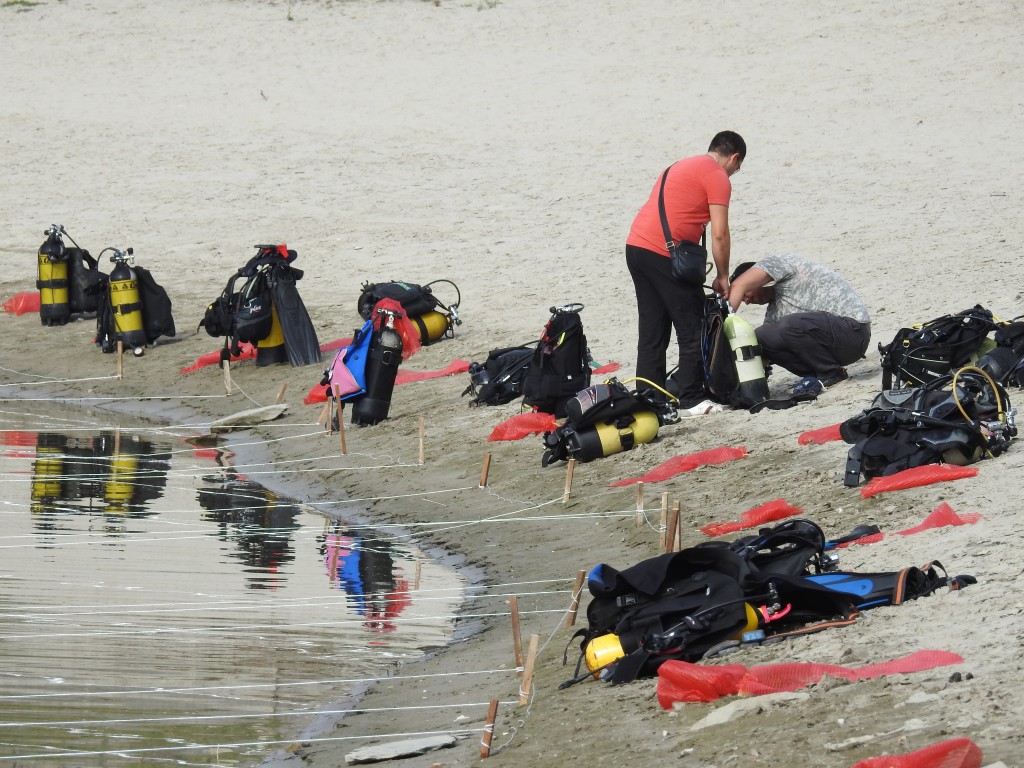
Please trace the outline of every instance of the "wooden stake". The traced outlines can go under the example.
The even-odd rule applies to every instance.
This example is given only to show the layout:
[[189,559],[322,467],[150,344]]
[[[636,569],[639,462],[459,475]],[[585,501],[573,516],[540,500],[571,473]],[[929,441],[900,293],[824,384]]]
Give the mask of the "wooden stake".
[[536,659],[539,640],[539,634],[531,635],[522,684],[520,690],[519,704],[524,705],[528,703],[530,690],[532,685],[532,678],[535,666]]
[[581,568],[577,573],[573,587],[571,604],[566,619],[565,627],[571,627],[574,625],[578,609],[584,581],[587,572]]
[[[335,384],[333,387],[334,400],[337,407],[337,417],[340,439],[341,455],[347,455],[347,449],[343,415],[343,406],[340,398],[339,389],[339,385]],[[333,419],[331,423],[333,429]]]
[[115,427],[114,444],[114,448],[113,452],[114,456],[120,456],[121,444],[120,426]]
[[232,396],[232,384],[230,370],[230,361],[226,359],[221,362],[221,366],[222,364],[225,392],[226,396]]
[[517,676],[521,677],[523,673],[523,666],[521,636],[518,603],[518,596],[511,596],[508,601],[510,606],[511,620],[513,635],[514,659],[517,670]]
[[489,757],[491,740],[493,735],[494,725],[496,718],[498,703],[498,699],[491,699],[488,710],[487,719],[481,741],[480,757],[483,759]]
[[636,506],[635,527],[642,527],[644,520],[644,491],[642,482],[638,482],[636,485]]
[[332,431],[330,415],[329,410],[330,412],[331,401],[327,400],[324,404],[316,423],[319,425],[326,424],[328,434]]
[[117,351],[116,355],[117,369],[117,379],[123,379],[123,359],[124,347],[123,340],[119,339],[117,342]]
[[491,456],[490,452],[485,452],[480,479],[479,486],[481,488],[487,487],[489,467],[491,460]]
[[425,424],[424,417],[420,415],[419,420],[419,455],[418,453],[419,464],[422,465],[425,463]]
[[668,492],[662,492],[661,505],[660,524],[659,529],[660,533],[659,540],[659,549],[664,553],[665,547],[667,527],[668,501],[669,496]]
[[564,491],[562,503],[567,503],[570,497],[571,493],[575,463],[575,459],[570,458],[568,461],[566,474]]
[[281,384],[275,399],[275,403],[281,404],[284,400],[284,396],[288,385],[287,382]]
[[414,591],[418,591],[420,587],[421,576],[422,568],[422,561],[418,558],[416,562],[414,582]]
[[675,546],[673,551],[680,551],[682,548],[682,530],[681,507],[681,503],[677,501],[675,506],[679,508],[676,515],[676,521],[677,523],[674,534],[675,542]]
[[676,540],[676,536],[679,525],[679,519],[681,503],[678,500],[673,502],[672,511],[666,531],[664,552],[671,552],[675,551]]

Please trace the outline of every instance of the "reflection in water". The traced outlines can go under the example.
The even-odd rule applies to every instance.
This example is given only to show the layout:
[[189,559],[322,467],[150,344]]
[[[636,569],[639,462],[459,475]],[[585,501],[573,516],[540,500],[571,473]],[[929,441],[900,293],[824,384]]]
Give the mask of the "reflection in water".
[[123,444],[119,432],[108,432],[89,437],[71,437],[61,433],[41,432],[36,436],[35,459],[32,464],[31,507],[35,526],[40,530],[70,530],[75,526],[70,517],[78,515],[103,516],[109,531],[127,530],[126,520],[152,515],[147,506],[164,493],[171,454],[167,448],[158,448],[150,441],[128,437]]
[[277,588],[281,566],[294,560],[291,535],[300,527],[296,521],[301,509],[289,500],[280,500],[276,494],[238,474],[233,468],[227,466],[221,475],[207,475],[203,479],[207,485],[198,490],[198,503],[205,510],[201,516],[204,520],[216,523],[218,535],[223,541],[234,543],[236,550],[231,554],[243,562],[250,577],[247,585],[252,588]]
[[377,633],[392,633],[396,628],[394,620],[410,603],[408,579],[396,579],[392,542],[377,538],[365,538],[348,534],[340,521],[336,521],[325,535],[319,538],[321,555],[324,560],[331,583],[344,589],[355,612],[367,619],[364,625]]
[[251,766],[276,747],[293,742],[319,710],[344,697],[356,683],[385,675],[399,663],[448,642],[465,584],[456,573],[424,560],[429,599],[407,586],[407,574],[419,571],[420,553],[365,530],[330,521],[247,480],[218,451],[193,449],[110,429],[91,432],[19,431],[27,416],[1,414],[0,452],[0,764],[117,768],[124,765]]

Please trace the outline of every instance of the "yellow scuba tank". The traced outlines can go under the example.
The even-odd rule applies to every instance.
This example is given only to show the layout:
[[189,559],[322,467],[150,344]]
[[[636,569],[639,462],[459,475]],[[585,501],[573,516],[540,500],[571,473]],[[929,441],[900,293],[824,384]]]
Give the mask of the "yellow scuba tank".
[[602,668],[626,655],[619,637],[611,632],[594,638],[587,643],[584,649],[584,657],[587,668],[597,677]]
[[580,462],[586,462],[627,450],[632,449],[635,445],[649,442],[657,436],[659,427],[659,420],[655,412],[644,410],[637,410],[631,414],[631,421],[623,427],[616,426],[615,420],[607,420],[596,424],[589,428],[567,435],[567,443],[570,456]]
[[66,324],[70,317],[68,271],[68,263],[62,238],[63,226],[53,224],[44,233],[48,239],[38,248],[37,288],[40,292],[40,318],[43,325],[50,326]]
[[283,331],[276,308],[272,303],[271,311],[272,317],[271,330],[266,337],[257,341],[256,345],[257,349],[256,364],[259,367],[287,362],[288,360]]
[[420,315],[410,317],[411,322],[416,326],[421,344],[426,345],[438,340],[445,336],[452,327],[453,321],[450,316],[436,310],[432,310]]
[[753,326],[735,313],[730,313],[724,320],[723,329],[732,351],[739,382],[739,394],[741,402],[748,407],[769,399],[768,385],[758,342]]
[[133,349],[137,357],[141,354],[147,341],[143,326],[142,304],[135,272],[128,265],[133,262],[133,250],[130,246],[125,252],[115,249],[109,260],[116,265],[109,276],[109,292],[112,316],[114,340],[122,340],[125,347]]

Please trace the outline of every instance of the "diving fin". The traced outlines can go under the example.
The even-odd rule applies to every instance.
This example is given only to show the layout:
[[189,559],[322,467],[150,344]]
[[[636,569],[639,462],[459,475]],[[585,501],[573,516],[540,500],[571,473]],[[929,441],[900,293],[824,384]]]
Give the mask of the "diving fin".
[[288,359],[292,366],[302,366],[321,362],[321,356],[317,334],[308,313],[296,287],[296,279],[302,273],[284,265],[275,265],[270,281],[273,302],[284,338],[284,344]]

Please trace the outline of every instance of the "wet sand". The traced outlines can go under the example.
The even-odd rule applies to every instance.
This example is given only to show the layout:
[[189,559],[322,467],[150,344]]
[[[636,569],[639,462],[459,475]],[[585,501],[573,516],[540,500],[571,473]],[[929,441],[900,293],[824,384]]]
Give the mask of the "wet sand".
[[[34,316],[0,316],[3,396],[37,396],[195,425],[275,399],[283,383],[290,408],[285,418],[257,431],[246,454],[276,462],[266,485],[337,514],[360,510],[375,522],[400,524],[426,547],[475,574],[486,596],[465,606],[458,643],[368,690],[362,712],[302,735],[288,761],[332,767],[369,738],[466,729],[471,735],[452,749],[402,761],[414,766],[476,764],[487,701],[499,699],[494,764],[547,765],[566,760],[608,766],[682,755],[695,765],[749,764],[847,766],[873,755],[904,752],[962,735],[982,746],[986,763],[1013,763],[1020,750],[1020,618],[1016,480],[1022,462],[1017,450],[979,466],[978,477],[865,499],[842,486],[845,444],[798,445],[800,433],[838,423],[865,408],[880,385],[876,342],[888,342],[899,327],[981,303],[1005,318],[1020,314],[1021,189],[1009,151],[1019,138],[1021,10],[1009,3],[970,8],[947,2],[905,9],[870,1],[836,8],[740,2],[706,14],[663,0],[638,9],[613,2],[557,7],[539,0],[492,2],[155,3],[69,2],[0,8],[0,74],[8,107],[0,117],[7,182],[0,191],[3,298],[34,289],[34,253],[48,224],[59,222],[89,251],[128,246],[171,294],[179,335],[126,362],[124,380],[111,379],[116,362],[93,347],[91,322],[45,330]],[[656,442],[576,468],[571,496],[564,503],[565,468],[540,466],[540,439],[490,443],[486,437],[519,406],[469,409],[464,375],[400,385],[387,423],[346,432],[348,453],[315,425],[321,407],[300,404],[321,368],[235,366],[230,398],[217,369],[178,373],[219,343],[196,329],[204,309],[260,241],[288,242],[306,275],[298,286],[323,342],[352,335],[360,286],[364,281],[452,279],[460,287],[462,323],[453,338],[425,348],[402,367],[432,372],[538,336],[551,306],[578,300],[594,359],[633,371],[636,314],[621,250],[630,221],[662,168],[682,155],[699,153],[723,127],[741,132],[750,148],[731,203],[734,262],[788,250],[831,264],[858,286],[872,312],[874,339],[867,358],[850,368],[851,380],[798,408],[756,414],[733,411],[663,429]],[[662,492],[681,502],[685,544],[704,540],[699,527],[782,497],[835,536],[868,522],[892,533],[917,524],[944,500],[958,512],[984,514],[977,524],[894,537],[842,553],[844,568],[883,572],[938,559],[952,572],[977,575],[977,586],[871,612],[857,625],[729,657],[730,662],[808,661],[852,665],[885,661],[918,649],[949,650],[965,657],[956,683],[949,668],[849,684],[826,683],[712,729],[689,730],[717,705],[659,709],[653,679],[615,689],[593,682],[558,691],[573,670],[561,658],[574,630],[562,624],[574,576],[601,561],[623,568],[656,553]],[[723,446],[747,448],[745,460],[697,470],[645,489],[646,524],[635,526],[636,489],[608,487],[676,456]],[[529,707],[519,707],[507,599],[518,595],[524,639],[538,634],[541,649]],[[478,488],[484,455],[491,452],[488,488]],[[795,383],[782,371],[771,380],[777,392]],[[423,416],[425,462],[419,465],[419,417]]]

